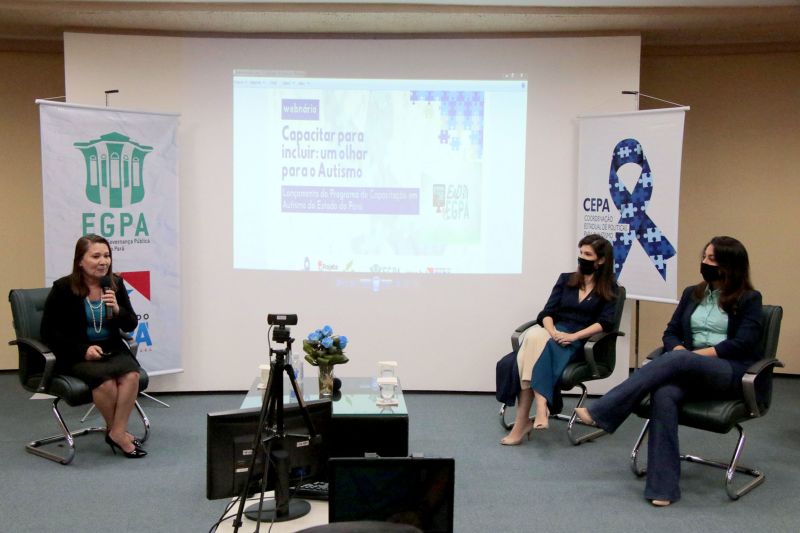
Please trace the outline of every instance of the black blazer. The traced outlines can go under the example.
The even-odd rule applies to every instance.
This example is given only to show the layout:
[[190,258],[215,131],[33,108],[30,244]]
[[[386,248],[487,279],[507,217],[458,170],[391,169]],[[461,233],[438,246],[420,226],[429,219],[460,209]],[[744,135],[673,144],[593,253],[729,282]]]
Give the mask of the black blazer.
[[[55,281],[46,301],[41,326],[42,338],[53,351],[60,369],[67,369],[74,364],[85,360],[86,352],[90,344],[87,333],[88,324],[83,298],[74,294],[71,289],[68,277],[63,277]],[[126,288],[121,278],[115,275],[116,290],[115,294],[120,310],[107,321],[110,332],[110,338],[102,343],[112,349],[126,349],[119,331],[131,332],[137,327],[138,320],[130,302]]]
[[[743,371],[754,362],[762,358],[763,354],[759,353],[760,340],[762,332],[762,296],[760,292],[753,290],[744,293],[737,303],[733,312],[728,314],[728,320],[727,339],[714,346],[718,357],[728,360],[740,370]],[[664,351],[671,351],[678,345],[682,345],[689,350],[694,350],[690,320],[692,314],[700,302],[694,299],[693,292],[696,286],[690,286],[685,289],[678,305],[663,334]]]

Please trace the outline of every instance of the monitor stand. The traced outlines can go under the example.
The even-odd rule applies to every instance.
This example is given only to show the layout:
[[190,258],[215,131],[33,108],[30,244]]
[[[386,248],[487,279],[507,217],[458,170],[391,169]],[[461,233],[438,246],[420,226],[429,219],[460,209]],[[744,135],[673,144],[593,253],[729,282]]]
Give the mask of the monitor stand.
[[293,499],[289,502],[287,509],[283,512],[276,510],[276,502],[273,498],[269,500],[264,500],[260,514],[258,508],[260,504],[255,504],[245,509],[244,513],[247,518],[254,521],[269,522],[281,522],[293,520],[304,516],[310,512],[311,504],[305,500]]
[[244,513],[247,518],[254,521],[269,522],[281,522],[293,520],[309,513],[311,509],[311,504],[305,500],[289,498],[289,453],[283,450],[275,450],[270,455],[276,471],[275,498],[248,507]]

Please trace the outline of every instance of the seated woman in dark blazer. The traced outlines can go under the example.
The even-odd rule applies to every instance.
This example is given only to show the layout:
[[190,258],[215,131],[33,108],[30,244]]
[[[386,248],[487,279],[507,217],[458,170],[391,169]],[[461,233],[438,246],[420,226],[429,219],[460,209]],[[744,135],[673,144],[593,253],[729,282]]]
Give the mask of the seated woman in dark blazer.
[[[563,273],[559,277],[544,308],[537,317],[538,326],[528,330],[517,354],[520,387],[514,426],[509,434],[500,441],[504,445],[519,445],[526,434],[530,438],[531,429],[548,429],[550,411],[561,411],[561,399],[557,384],[565,367],[584,344],[585,340],[593,335],[611,329],[615,309],[616,285],[613,274],[613,250],[609,241],[598,235],[587,235],[579,241],[578,269],[574,272]],[[534,400],[536,405],[535,420],[530,420],[530,411]]]
[[609,433],[614,432],[646,395],[651,394],[651,421],[648,444],[648,463],[645,496],[655,506],[665,506],[679,499],[680,457],[678,442],[678,409],[684,398],[722,398],[741,395],[741,379],[747,368],[762,357],[758,350],[762,326],[762,298],[750,283],[748,254],[742,243],[732,237],[715,237],[705,246],[700,267],[703,282],[685,289],[678,305],[663,335],[664,353],[639,369],[629,378],[587,408],[576,409],[576,413],[583,422],[595,424]]
[[111,251],[108,240],[96,235],[87,235],[78,239],[75,248],[72,273],[55,281],[46,301],[41,328],[43,338],[53,350],[57,364],[62,372],[83,379],[92,390],[93,401],[107,424],[106,441],[113,451],[118,447],[127,458],[138,458],[147,455],[140,442],[127,432],[127,424],[138,394],[140,367],[120,335],[120,330],[129,332],[134,330],[138,322],[122,279],[112,274]]

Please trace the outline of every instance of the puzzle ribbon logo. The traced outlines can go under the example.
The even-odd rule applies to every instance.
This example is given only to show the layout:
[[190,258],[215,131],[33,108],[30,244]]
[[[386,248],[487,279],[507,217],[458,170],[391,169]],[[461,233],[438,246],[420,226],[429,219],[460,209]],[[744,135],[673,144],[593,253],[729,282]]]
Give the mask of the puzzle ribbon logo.
[[[612,200],[620,214],[619,225],[627,225],[628,231],[618,231],[613,242],[614,272],[619,277],[634,240],[638,241],[663,279],[666,280],[666,261],[676,255],[676,250],[646,212],[653,192],[653,176],[648,162],[640,143],[634,139],[626,139],[619,142],[613,150],[609,178],[609,187]],[[634,163],[640,166],[641,170],[632,193],[617,176],[617,171],[626,163]]]

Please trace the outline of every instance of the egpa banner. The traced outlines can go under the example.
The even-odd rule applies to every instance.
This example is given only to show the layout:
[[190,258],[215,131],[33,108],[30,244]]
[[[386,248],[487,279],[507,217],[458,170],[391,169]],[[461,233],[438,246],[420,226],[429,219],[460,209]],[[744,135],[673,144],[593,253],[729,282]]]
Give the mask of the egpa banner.
[[618,282],[626,287],[628,299],[677,302],[677,268],[679,193],[684,119],[688,106],[680,108],[579,117],[579,150],[577,211],[579,236],[595,233],[606,237],[613,245],[614,269]]
[[139,345],[138,360],[150,375],[181,371],[178,223],[178,153],[176,141],[178,115],[131,111],[57,103],[39,100],[41,132],[45,253],[45,275],[48,286],[56,279],[70,273],[75,242],[82,235],[92,233],[105,237],[112,245],[113,271],[123,278],[139,320],[134,336]]

